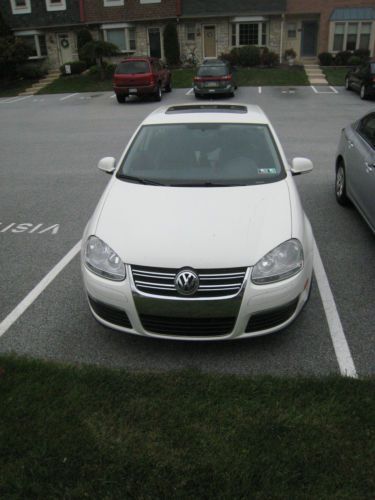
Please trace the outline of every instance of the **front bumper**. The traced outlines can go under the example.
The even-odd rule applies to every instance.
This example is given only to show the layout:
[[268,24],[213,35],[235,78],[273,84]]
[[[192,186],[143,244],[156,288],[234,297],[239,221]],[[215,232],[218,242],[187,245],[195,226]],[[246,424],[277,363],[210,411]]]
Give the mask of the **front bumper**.
[[138,291],[135,286],[130,266],[127,266],[127,278],[121,282],[112,282],[94,274],[82,263],[82,273],[91,311],[95,318],[105,326],[121,331],[143,336],[179,340],[225,340],[258,336],[278,331],[290,324],[297,316],[308,299],[312,273],[312,253],[305,261],[304,269],[297,275],[282,282],[259,286],[253,284],[250,279],[252,268],[248,268],[241,290],[232,298],[192,299],[149,296]]

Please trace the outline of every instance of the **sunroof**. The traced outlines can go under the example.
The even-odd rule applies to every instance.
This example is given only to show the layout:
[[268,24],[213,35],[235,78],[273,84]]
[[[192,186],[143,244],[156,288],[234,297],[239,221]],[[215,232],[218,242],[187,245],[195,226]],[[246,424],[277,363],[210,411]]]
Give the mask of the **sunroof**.
[[197,104],[195,105],[178,105],[169,107],[166,111],[167,114],[178,113],[198,113],[207,112],[211,113],[215,112],[242,113],[247,113],[247,107],[239,105],[211,104]]

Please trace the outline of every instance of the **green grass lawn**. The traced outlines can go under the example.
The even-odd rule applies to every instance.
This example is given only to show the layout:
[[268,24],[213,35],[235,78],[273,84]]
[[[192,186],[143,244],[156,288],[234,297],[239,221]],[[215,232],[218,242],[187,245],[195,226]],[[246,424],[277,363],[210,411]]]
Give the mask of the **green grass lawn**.
[[335,86],[344,86],[345,82],[345,77],[348,71],[348,68],[344,67],[330,68],[325,67],[324,66],[323,71],[329,84]]
[[322,378],[301,378],[243,377],[203,374],[198,372],[130,373],[123,370],[112,371],[94,367],[75,368],[0,356],[0,499],[20,498],[165,499],[233,499],[373,499],[375,495],[374,457],[375,451],[375,379],[355,380],[338,377]]
[[7,82],[0,80],[0,97],[8,97],[17,96],[21,92],[32,85],[37,80],[18,80],[10,82]]
[[266,68],[262,69],[256,68],[243,68],[238,71],[238,82],[240,86],[291,86],[308,85],[309,83],[305,71],[299,67],[281,67],[279,68]]
[[[305,73],[303,69],[296,67],[287,68],[286,67],[264,69],[254,68],[243,68],[238,71],[238,84],[244,86],[286,85],[290,86],[303,85],[308,85],[308,81]],[[62,77],[41,90],[38,94],[85,92],[108,91],[112,90],[111,78],[101,81],[95,76],[85,75],[74,75]],[[196,72],[196,69],[176,69],[172,71],[172,88],[191,88],[193,78]]]
[[67,76],[61,77],[39,91],[38,94],[70,93],[81,92],[87,92],[108,91],[112,90],[112,80],[108,79],[101,81],[96,76],[86,75],[73,75],[71,76]]

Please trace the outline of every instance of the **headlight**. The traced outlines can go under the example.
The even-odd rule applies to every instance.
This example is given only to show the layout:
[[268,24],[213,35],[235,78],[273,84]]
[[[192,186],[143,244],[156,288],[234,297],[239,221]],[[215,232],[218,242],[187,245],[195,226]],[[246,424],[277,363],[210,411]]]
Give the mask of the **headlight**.
[[85,256],[85,262],[87,267],[93,272],[103,277],[111,280],[120,281],[124,280],[126,275],[125,266],[118,255],[105,243],[95,236],[90,236],[87,241]]
[[251,277],[252,282],[259,285],[281,281],[291,277],[298,273],[303,268],[304,260],[302,245],[297,239],[291,239],[281,244],[267,254],[254,266]]

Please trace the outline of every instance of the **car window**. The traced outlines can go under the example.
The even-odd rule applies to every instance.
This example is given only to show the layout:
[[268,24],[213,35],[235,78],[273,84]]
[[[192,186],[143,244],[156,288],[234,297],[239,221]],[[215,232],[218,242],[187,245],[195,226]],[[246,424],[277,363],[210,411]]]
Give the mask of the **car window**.
[[227,185],[249,185],[269,183],[284,178],[286,174],[270,130],[267,125],[245,124],[192,123],[194,124],[146,125],[141,128],[131,146],[121,166],[118,175],[135,176],[165,184],[197,186],[210,184]]
[[368,142],[373,146],[371,147],[375,147],[375,115],[374,113],[370,115],[369,115],[362,120],[359,128],[359,132],[365,139]]
[[217,76],[224,76],[228,74],[228,68],[224,65],[213,66],[203,65],[205,66],[201,66],[198,70],[197,75],[202,77],[204,76],[208,77]]
[[118,74],[140,74],[149,73],[150,69],[148,63],[145,61],[124,61],[126,62],[119,63],[116,69],[115,73]]

